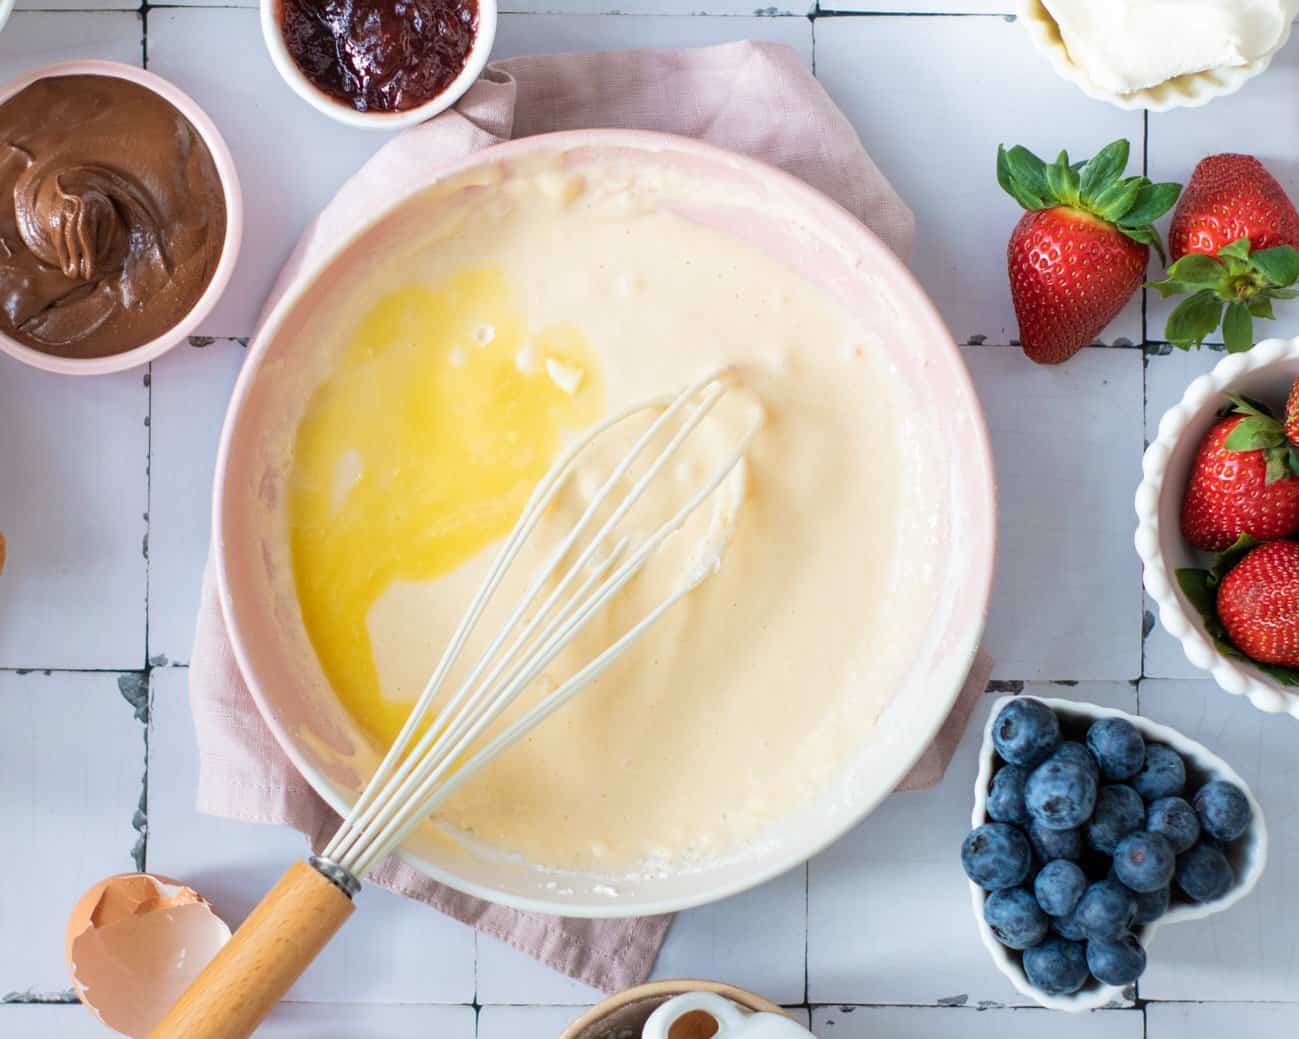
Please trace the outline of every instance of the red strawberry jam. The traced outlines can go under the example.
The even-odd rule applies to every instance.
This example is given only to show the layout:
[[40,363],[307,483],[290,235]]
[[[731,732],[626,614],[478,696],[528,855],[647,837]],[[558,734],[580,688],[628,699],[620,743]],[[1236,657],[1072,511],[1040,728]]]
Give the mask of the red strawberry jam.
[[478,20],[477,0],[281,0],[281,24],[288,51],[304,74],[323,92],[361,111],[402,111],[417,107],[441,93],[464,69],[477,32]]

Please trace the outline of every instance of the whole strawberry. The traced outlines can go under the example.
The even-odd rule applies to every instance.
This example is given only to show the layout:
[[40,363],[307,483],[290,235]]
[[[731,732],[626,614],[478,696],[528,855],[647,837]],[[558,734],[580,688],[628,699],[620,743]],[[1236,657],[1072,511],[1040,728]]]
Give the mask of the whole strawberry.
[[1281,186],[1255,157],[1242,154],[1219,154],[1206,157],[1197,164],[1175,209],[1168,237],[1169,251],[1174,262],[1190,252],[1216,256],[1221,248],[1242,238],[1249,239],[1254,249],[1262,250],[1284,245],[1299,247],[1299,214]]
[[1151,223],[1173,206],[1181,186],[1174,184],[1153,184],[1142,176],[1123,177],[1130,151],[1127,140],[1113,141],[1085,163],[1071,164],[1065,151],[1049,166],[1024,147],[998,148],[997,173],[999,184],[1028,211],[1012,231],[1007,250],[1008,272],[1023,350],[1033,361],[1046,364],[1063,362],[1092,341],[1119,312],[1141,285],[1152,245],[1162,254],[1162,244]]
[[1299,444],[1299,379],[1297,379],[1290,391],[1285,408],[1283,427],[1286,438],[1291,444]]
[[1214,552],[1225,550],[1244,534],[1259,540],[1281,539],[1299,531],[1299,451],[1287,442],[1281,424],[1259,406],[1242,398],[1232,398],[1234,412],[1216,423],[1203,438],[1194,459],[1182,507],[1181,524],[1184,537],[1195,547]]
[[1274,541],[1254,547],[1221,581],[1217,596],[1217,613],[1234,646],[1248,657],[1260,662],[1289,666],[1299,666],[1299,543],[1291,541]]

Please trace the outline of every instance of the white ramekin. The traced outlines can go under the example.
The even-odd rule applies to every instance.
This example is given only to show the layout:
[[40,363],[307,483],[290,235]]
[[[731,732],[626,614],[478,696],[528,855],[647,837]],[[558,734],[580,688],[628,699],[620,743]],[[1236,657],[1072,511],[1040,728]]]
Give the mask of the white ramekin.
[[1025,26],[1038,50],[1045,54],[1057,74],[1073,83],[1089,97],[1105,101],[1125,110],[1142,109],[1157,111],[1201,106],[1216,98],[1234,93],[1248,81],[1263,72],[1288,40],[1292,28],[1289,18],[1278,44],[1267,52],[1246,65],[1225,67],[1182,76],[1154,86],[1130,93],[1119,93],[1099,87],[1072,61],[1064,44],[1057,24],[1040,0],[1017,0],[1017,19]]
[[282,0],[260,0],[260,21],[265,44],[273,63],[283,79],[299,96],[325,115],[352,127],[380,131],[396,131],[428,120],[453,105],[480,76],[487,64],[494,42],[497,24],[497,0],[478,0],[478,26],[474,42],[462,71],[442,92],[423,104],[409,110],[394,112],[361,112],[323,92],[302,71],[289,53],[284,38],[279,15]]
[[1218,650],[1206,630],[1202,617],[1181,591],[1175,571],[1182,567],[1206,567],[1209,557],[1186,543],[1180,531],[1181,504],[1196,448],[1216,419],[1228,391],[1274,403],[1283,403],[1299,372],[1299,339],[1266,339],[1247,352],[1226,355],[1212,370],[1190,382],[1181,401],[1162,415],[1156,436],[1143,456],[1143,479],[1134,498],[1138,524],[1134,542],[1144,566],[1144,586],[1158,605],[1161,625],[1180,643],[1189,662],[1209,672],[1219,686],[1231,694],[1247,696],[1254,706],[1266,712],[1287,713],[1299,719],[1299,689],[1289,688],[1242,658],[1228,657]]
[[[1059,699],[1037,698],[1057,713],[1064,725],[1085,726],[1100,718],[1121,718],[1131,722],[1148,742],[1166,743],[1188,762],[1188,794],[1211,779],[1225,780],[1239,787],[1247,796],[1254,816],[1249,831],[1231,846],[1228,853],[1237,878],[1236,886],[1219,900],[1200,904],[1174,904],[1162,918],[1139,929],[1137,937],[1148,951],[1156,932],[1164,926],[1212,916],[1229,908],[1246,897],[1258,883],[1267,861],[1268,835],[1262,809],[1248,784],[1222,759],[1197,742],[1168,727],[1139,716],[1092,704]],[[997,967],[1018,991],[1047,1008],[1072,1012],[1095,1010],[1123,998],[1124,988],[1103,985],[1093,979],[1080,992],[1066,996],[1051,996],[1031,986],[1023,970],[1019,955],[999,942],[982,916],[986,893],[971,881],[969,885],[974,913],[981,939]],[[1017,697],[1007,695],[994,702],[983,735],[971,822],[974,828],[987,822],[986,801],[996,761],[992,730],[1000,710]]]
[[184,340],[193,332],[221,298],[233,273],[242,238],[243,216],[242,195],[233,158],[223,138],[213,122],[191,98],[166,80],[140,68],[109,61],[87,60],[66,62],[43,67],[0,86],[0,104],[37,80],[56,76],[91,75],[120,78],[137,83],[153,91],[176,108],[197,131],[209,150],[222,187],[226,209],[226,229],[221,255],[211,281],[189,312],[164,335],[132,349],[105,357],[85,358],[60,357],[37,350],[0,333],[0,350],[33,367],[60,374],[77,375],[98,375],[126,370],[151,361]]
[[0,30],[3,29],[16,4],[16,0],[0,0]]

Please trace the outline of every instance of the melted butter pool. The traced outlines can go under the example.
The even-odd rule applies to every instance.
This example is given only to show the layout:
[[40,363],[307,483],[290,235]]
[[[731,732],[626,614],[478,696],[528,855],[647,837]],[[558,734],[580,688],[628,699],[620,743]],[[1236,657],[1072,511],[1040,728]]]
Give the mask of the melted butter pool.
[[536,483],[552,465],[566,434],[589,425],[603,413],[602,382],[595,357],[579,328],[562,322],[534,329],[502,270],[485,268],[461,272],[435,287],[415,285],[392,291],[372,307],[346,342],[338,368],[314,393],[296,434],[289,500],[290,539],[296,588],[306,627],[324,671],[345,706],[381,747],[391,744],[410,710],[410,701],[384,697],[367,623],[370,609],[396,581],[425,582],[447,575],[509,532]]

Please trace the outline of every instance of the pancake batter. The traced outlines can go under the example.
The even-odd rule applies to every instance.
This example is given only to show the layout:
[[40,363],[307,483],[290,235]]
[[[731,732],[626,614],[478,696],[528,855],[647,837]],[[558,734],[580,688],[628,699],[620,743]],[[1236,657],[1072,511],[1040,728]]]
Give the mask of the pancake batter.
[[[679,605],[601,679],[463,788],[438,814],[445,828],[541,865],[611,873],[686,866],[734,853],[818,789],[867,735],[924,627],[925,605],[902,578],[908,519],[932,495],[902,433],[906,417],[881,346],[826,295],[751,246],[640,200],[621,183],[557,173],[513,180],[434,232],[413,253],[377,263],[338,322],[337,366],[316,391],[298,428],[290,486],[289,524],[296,585],[306,627],[326,675],[351,713],[381,747],[391,741],[528,494],[570,436],[604,415],[732,364],[744,391],[712,420],[660,493],[671,496],[696,485],[760,407],[764,423],[747,457],[744,501],[720,572]],[[628,588],[601,627],[574,650],[570,663],[589,659],[665,594],[696,542],[684,537]],[[555,531],[572,522],[584,494],[582,478],[552,516]],[[555,667],[534,698],[573,672]]]

